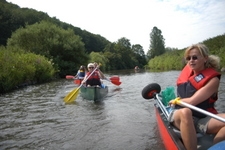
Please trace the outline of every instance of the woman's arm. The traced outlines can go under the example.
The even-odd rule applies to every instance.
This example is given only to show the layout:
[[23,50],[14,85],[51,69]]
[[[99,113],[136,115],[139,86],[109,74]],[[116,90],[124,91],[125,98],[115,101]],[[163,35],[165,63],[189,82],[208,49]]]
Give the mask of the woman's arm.
[[106,77],[104,75],[100,70],[101,69],[98,69],[98,73],[100,78],[102,79],[106,79]]

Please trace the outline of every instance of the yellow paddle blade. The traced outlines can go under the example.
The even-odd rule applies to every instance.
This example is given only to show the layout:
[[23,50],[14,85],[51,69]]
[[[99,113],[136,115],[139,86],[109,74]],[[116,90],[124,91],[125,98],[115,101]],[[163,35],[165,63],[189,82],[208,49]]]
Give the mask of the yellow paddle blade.
[[66,103],[70,103],[74,101],[78,95],[79,93],[79,88],[72,90],[64,99],[65,104]]

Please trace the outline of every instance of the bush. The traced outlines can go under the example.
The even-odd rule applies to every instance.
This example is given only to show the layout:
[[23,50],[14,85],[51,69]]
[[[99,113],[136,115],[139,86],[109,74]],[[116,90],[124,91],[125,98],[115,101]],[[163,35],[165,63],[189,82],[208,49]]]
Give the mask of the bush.
[[36,82],[40,83],[43,82],[50,80],[54,77],[55,71],[51,62],[51,61],[46,60],[48,59],[43,56],[38,55],[31,53],[22,53],[21,50],[19,54],[3,47],[0,47],[0,71],[1,69],[0,76],[0,89],[1,93],[9,91],[15,88],[24,84],[28,84]]

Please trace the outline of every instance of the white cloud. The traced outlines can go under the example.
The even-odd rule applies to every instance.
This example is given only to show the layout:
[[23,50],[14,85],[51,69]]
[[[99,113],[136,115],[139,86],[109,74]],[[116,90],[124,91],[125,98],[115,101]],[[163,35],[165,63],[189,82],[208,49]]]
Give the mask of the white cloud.
[[150,43],[150,34],[153,27],[155,26],[162,31],[162,34],[165,39],[165,43],[167,47],[185,48],[190,45],[225,33],[225,15],[224,11],[225,7],[225,0],[202,0],[200,1],[192,0],[119,0],[67,0],[61,1],[57,0],[7,0],[22,7],[26,7],[36,9],[36,10],[46,12],[49,16],[58,18],[60,20],[95,34],[99,34],[112,42],[116,41],[122,37],[125,37],[130,40],[131,44],[139,44],[143,46],[146,53]]

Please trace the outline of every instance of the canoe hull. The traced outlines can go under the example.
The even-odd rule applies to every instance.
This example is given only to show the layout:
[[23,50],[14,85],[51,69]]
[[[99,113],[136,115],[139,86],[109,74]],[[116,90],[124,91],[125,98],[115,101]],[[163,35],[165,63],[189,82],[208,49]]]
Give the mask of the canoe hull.
[[176,134],[173,130],[173,128],[169,126],[169,124],[166,119],[166,118],[163,114],[159,107],[158,108],[156,104],[155,107],[155,109],[157,122],[159,131],[160,133],[161,138],[163,141],[164,147],[165,145],[166,150],[183,150],[185,149],[178,136],[176,136]]
[[105,98],[108,92],[108,86],[105,86],[105,88],[97,87],[88,87],[82,86],[80,89],[80,93],[83,98],[87,100],[92,100],[96,102],[101,101],[104,99],[104,96]]
[[74,79],[74,84],[80,85],[83,80],[84,79]]

